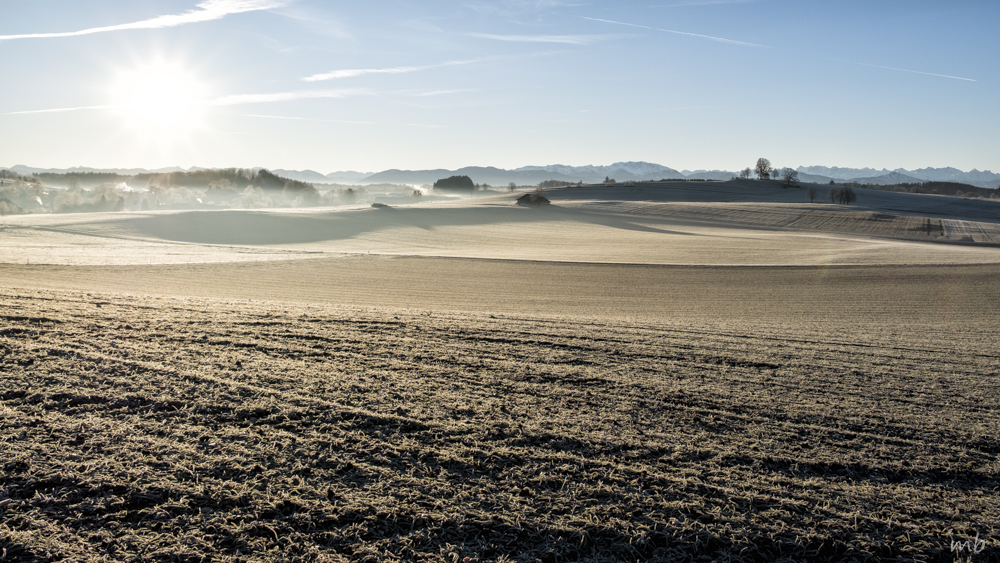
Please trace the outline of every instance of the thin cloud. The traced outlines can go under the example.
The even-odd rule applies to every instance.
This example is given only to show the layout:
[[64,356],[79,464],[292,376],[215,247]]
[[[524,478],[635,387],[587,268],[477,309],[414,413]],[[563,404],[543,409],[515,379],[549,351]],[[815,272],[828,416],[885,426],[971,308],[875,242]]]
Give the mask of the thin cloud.
[[193,23],[200,23],[220,19],[228,15],[233,14],[278,8],[286,5],[293,0],[206,0],[196,5],[196,9],[190,10],[181,14],[165,15],[137,22],[66,32],[24,34],[10,35],[0,35],[0,41],[19,39],[50,38],[70,37],[117,31],[140,29],[152,29],[172,27]]
[[[341,99],[355,96],[374,95],[378,93],[367,89],[337,89],[335,90],[313,90],[282,92],[259,94],[240,94],[224,96],[212,99],[192,102],[192,106],[215,107],[223,107],[253,104],[276,103],[308,99]],[[111,105],[85,106],[9,112],[1,115],[17,115],[38,114],[94,110],[108,110],[121,109],[127,106]],[[443,89],[441,90],[416,90],[397,92],[398,95],[414,97],[427,97],[456,94],[476,91],[476,89]],[[276,116],[261,114],[248,114],[244,117],[252,117],[268,119],[283,119],[298,120],[303,118]]]
[[972,82],[977,82],[977,80],[973,79],[948,75],[912,70],[863,63],[838,59],[829,59],[839,62],[856,65],[889,70],[939,77]]
[[712,40],[729,44],[744,46],[770,48],[764,45],[734,40],[713,36],[652,27],[604,19],[581,16],[581,18],[594,21],[651,30]]
[[[353,96],[368,95],[372,93],[368,90],[364,89],[341,89],[337,90],[321,90],[282,92],[262,94],[243,94],[224,96],[208,100],[192,101],[191,106],[220,107],[250,104],[283,102],[307,99],[340,99]],[[129,106],[115,105],[103,105],[99,106],[86,106],[9,112],[2,115],[15,115],[38,114],[92,110],[107,110],[124,109]],[[282,119],[276,116],[256,115],[254,117]]]
[[226,96],[207,101],[203,105],[216,106],[228,106],[261,103],[269,103],[291,101],[305,99],[336,99],[369,94],[369,90],[359,89],[341,89],[337,90],[316,90],[270,93],[266,94],[243,94]]
[[313,122],[324,122],[345,124],[368,125],[372,125],[376,123],[369,121],[353,121],[343,120],[321,119],[286,116],[281,116],[258,114],[240,114],[218,113],[215,115],[222,115],[240,117],[256,118],[282,120],[308,121]]
[[20,115],[37,114],[54,113],[80,111],[112,109],[117,106],[104,105],[100,106],[85,106],[77,107],[59,108],[36,110],[9,112],[2,115]]
[[409,66],[375,69],[348,69],[331,71],[326,73],[316,74],[303,78],[304,81],[310,82],[348,78],[373,74],[400,74],[416,72],[438,68],[471,64],[482,61],[480,59],[473,60],[453,61],[432,65],[416,66]]
[[468,33],[465,35],[473,37],[503,41],[514,42],[543,43],[554,43],[580,45],[584,45],[608,39],[606,35],[504,35],[480,33]]

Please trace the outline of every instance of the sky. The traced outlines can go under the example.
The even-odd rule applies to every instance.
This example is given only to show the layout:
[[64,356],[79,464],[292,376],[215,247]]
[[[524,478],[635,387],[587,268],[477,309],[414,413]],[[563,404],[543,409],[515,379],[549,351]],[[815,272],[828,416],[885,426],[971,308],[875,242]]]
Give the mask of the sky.
[[643,160],[680,169],[740,170],[764,156],[780,167],[818,165],[883,169],[941,167],[1000,171],[1000,42],[996,38],[1000,4],[994,0],[667,0],[628,1],[522,0],[339,1],[289,0],[0,0],[0,166],[51,167],[257,167],[318,171],[455,168],[466,166],[597,165]]

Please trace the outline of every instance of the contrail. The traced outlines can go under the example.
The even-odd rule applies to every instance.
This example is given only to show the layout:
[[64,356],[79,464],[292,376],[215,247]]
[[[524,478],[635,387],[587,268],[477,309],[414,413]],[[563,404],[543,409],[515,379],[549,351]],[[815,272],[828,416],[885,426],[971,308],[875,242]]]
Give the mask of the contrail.
[[581,18],[589,20],[651,30],[681,35],[696,37],[725,43],[745,46],[756,47],[770,48],[769,46],[758,44],[699,34],[659,28],[604,19],[581,16]]
[[199,23],[223,18],[227,15],[232,14],[277,8],[288,4],[291,0],[206,0],[196,5],[196,9],[190,10],[181,14],[165,15],[137,22],[66,32],[24,34],[8,35],[0,35],[0,41],[19,39],[50,38],[70,37],[116,31],[139,29],[151,29],[171,27],[192,23]]
[[910,73],[953,79],[973,82],[977,82],[977,80],[973,79],[947,75],[898,68],[869,64],[832,58],[828,60],[831,60],[844,63],[877,68]]

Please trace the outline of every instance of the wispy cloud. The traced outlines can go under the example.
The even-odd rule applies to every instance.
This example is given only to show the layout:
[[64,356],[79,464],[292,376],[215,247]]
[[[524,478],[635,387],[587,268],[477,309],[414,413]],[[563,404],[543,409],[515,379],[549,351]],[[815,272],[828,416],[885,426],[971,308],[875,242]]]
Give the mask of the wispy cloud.
[[964,81],[977,82],[977,80],[949,75],[939,74],[921,71],[911,70],[885,66],[876,65],[838,59],[828,59],[839,62],[856,65],[882,69],[925,75],[952,79]]
[[[307,99],[340,99],[353,96],[370,95],[374,93],[369,90],[365,89],[340,89],[336,90],[317,90],[282,92],[258,94],[241,94],[224,96],[212,99],[192,101],[191,106],[212,107],[220,107],[253,104],[283,102]],[[20,115],[54,113],[94,110],[110,110],[127,109],[129,106],[117,105],[100,105],[98,106],[84,106],[10,112],[1,115]],[[255,115],[255,117],[283,119],[281,117],[261,115]]]
[[590,44],[607,39],[608,35],[505,35],[481,33],[467,33],[466,36],[495,40],[513,42],[542,43],[554,43],[580,45]]
[[743,46],[768,48],[768,46],[759,44],[734,40],[719,37],[673,30],[658,28],[647,26],[591,17],[581,16],[584,19],[600,22],[664,32],[673,34],[682,35],[711,40],[725,43]]
[[[379,92],[366,89],[336,89],[334,90],[310,90],[252,94],[237,94],[191,102],[191,106],[212,107],[224,107],[255,104],[277,103],[309,99],[340,99],[357,96],[392,95],[411,97],[427,97],[457,94],[476,91],[476,89],[405,90],[392,92]],[[54,113],[94,110],[112,110],[127,109],[127,106],[115,105],[101,105],[99,106],[84,106],[8,112],[0,115],[20,115]],[[243,114],[243,116],[267,119],[277,119],[300,120],[305,118],[276,116],[264,114]]]
[[117,106],[104,105],[99,106],[87,106],[49,109],[35,110],[8,112],[2,115],[23,115],[34,114],[57,113],[79,111],[112,109]]
[[324,122],[345,124],[368,125],[372,125],[376,122],[366,121],[334,120],[330,119],[324,119],[308,118],[289,116],[280,116],[260,114],[241,114],[219,113],[216,115],[222,115],[253,118],[280,120],[306,121],[315,122]]
[[153,29],[180,26],[185,24],[205,22],[223,18],[227,15],[262,10],[272,9],[288,5],[293,0],[206,0],[196,5],[196,9],[179,14],[158,16],[153,18],[136,22],[87,29],[69,32],[42,33],[7,35],[0,35],[0,41],[19,39],[50,38],[70,37],[117,31],[141,29]]
[[375,74],[400,74],[416,72],[438,68],[471,64],[481,61],[483,59],[468,60],[450,61],[443,63],[419,66],[406,66],[376,69],[352,69],[336,70],[325,73],[317,74],[303,78],[303,80],[309,82],[348,78],[366,75]]
[[336,90],[313,90],[257,94],[242,94],[225,96],[204,102],[204,105],[213,106],[227,106],[248,104],[281,102],[308,99],[337,99],[370,94],[370,90],[362,89],[340,89]]

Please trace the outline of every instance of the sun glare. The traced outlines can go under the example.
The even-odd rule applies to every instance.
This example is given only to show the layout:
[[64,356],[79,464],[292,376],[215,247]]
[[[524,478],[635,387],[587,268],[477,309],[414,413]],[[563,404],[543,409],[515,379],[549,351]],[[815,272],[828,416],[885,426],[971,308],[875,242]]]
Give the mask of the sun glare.
[[113,88],[116,107],[120,108],[128,119],[143,130],[154,129],[160,132],[184,130],[196,124],[200,118],[200,102],[205,94],[203,85],[180,66],[159,63],[121,73]]

